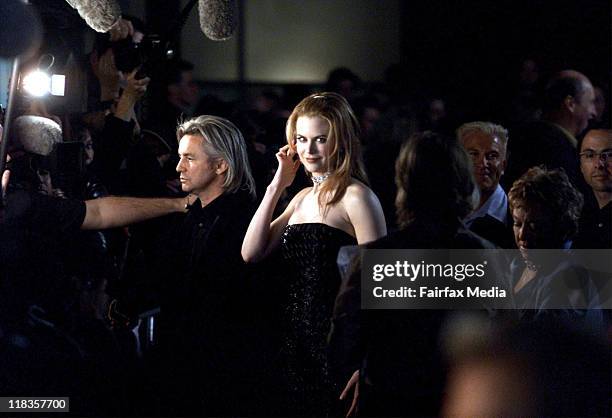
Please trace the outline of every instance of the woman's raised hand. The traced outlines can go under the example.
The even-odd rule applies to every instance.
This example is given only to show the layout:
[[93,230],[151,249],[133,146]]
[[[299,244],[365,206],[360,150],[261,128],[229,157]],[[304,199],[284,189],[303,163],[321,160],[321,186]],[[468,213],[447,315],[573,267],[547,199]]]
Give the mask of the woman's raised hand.
[[279,163],[279,166],[271,183],[282,189],[288,187],[293,181],[300,165],[300,162],[296,152],[290,149],[289,145],[280,148],[278,153],[276,153],[276,157]]
[[360,385],[359,381],[360,375],[360,371],[356,370],[348,381],[346,386],[342,392],[339,399],[344,400],[350,395],[350,391],[353,390],[353,395],[349,409],[346,415],[347,418],[354,416],[357,414],[359,398],[359,391]]

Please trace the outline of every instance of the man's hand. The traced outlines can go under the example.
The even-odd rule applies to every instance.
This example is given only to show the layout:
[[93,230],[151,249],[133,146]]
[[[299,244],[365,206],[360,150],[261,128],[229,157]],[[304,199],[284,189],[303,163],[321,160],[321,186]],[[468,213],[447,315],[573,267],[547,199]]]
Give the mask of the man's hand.
[[134,34],[134,29],[132,24],[129,20],[125,20],[121,18],[114,24],[108,32],[110,36],[110,41],[113,42],[118,41]]
[[101,92],[100,100],[103,101],[113,100],[117,97],[121,83],[124,78],[123,74],[116,67],[114,54],[112,49],[110,47],[106,52],[95,61],[93,63],[93,71],[100,84]]
[[136,103],[145,93],[151,78],[146,77],[141,79],[137,79],[136,76],[138,69],[138,67],[128,75],[126,80],[127,84],[121,95],[113,112],[116,117],[125,121],[130,121],[131,119],[135,119],[134,107]]
[[145,93],[147,89],[149,83],[151,79],[149,77],[139,78],[141,79],[136,78],[139,68],[137,68],[128,75],[126,79],[126,86],[122,94],[126,94],[133,97],[137,100],[141,98]]

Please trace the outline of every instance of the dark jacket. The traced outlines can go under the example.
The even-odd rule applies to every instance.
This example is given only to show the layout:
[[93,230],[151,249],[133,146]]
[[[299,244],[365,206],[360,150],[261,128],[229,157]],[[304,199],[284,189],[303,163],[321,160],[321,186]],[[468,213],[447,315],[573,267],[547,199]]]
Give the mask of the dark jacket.
[[148,258],[151,278],[158,282],[161,312],[159,318],[159,338],[164,372],[163,383],[163,405],[175,409],[173,397],[182,404],[177,409],[164,411],[172,414],[198,415],[243,414],[246,403],[240,403],[239,398],[247,399],[248,389],[255,387],[252,374],[258,364],[253,347],[256,329],[254,307],[257,301],[251,289],[258,285],[251,280],[249,268],[242,259],[240,252],[245,233],[255,209],[247,193],[241,191],[234,194],[223,194],[203,208],[197,199],[187,212],[162,220],[165,229],[151,249]]
[[[488,214],[483,217],[478,218],[473,221],[469,229],[471,231],[501,248],[508,249],[516,248],[516,246],[511,222],[507,225],[501,222],[497,219]],[[511,219],[510,214],[508,219]]]
[[610,202],[602,208],[595,208],[585,207],[581,216],[578,234],[573,240],[572,248],[581,249],[612,249],[612,202]]
[[[444,385],[445,367],[439,348],[440,331],[447,315],[447,311],[431,310],[360,310],[361,274],[361,260],[356,260],[352,273],[342,285],[336,301],[333,317],[333,331],[330,337],[331,360],[335,365],[335,369],[354,370],[361,369],[361,394],[360,413],[365,416],[371,415],[376,416],[437,415]],[[412,223],[402,230],[366,245],[366,249],[416,249],[439,248],[472,249],[495,248],[492,244],[464,228],[459,221],[441,222],[437,220],[425,220]]]
[[53,308],[59,309],[65,296],[60,291],[66,283],[66,260],[75,259],[66,252],[66,245],[78,236],[80,227],[85,218],[86,210],[85,204],[81,201],[46,196],[21,190],[9,194],[0,225],[0,302],[0,320],[5,318],[4,313],[13,315],[23,313],[17,306],[22,308],[35,303],[49,310]]
[[513,132],[512,137],[508,144],[508,167],[503,178],[504,190],[510,190],[513,182],[519,178],[530,168],[535,166],[544,165],[549,169],[563,169],[573,184],[582,188],[583,183],[579,165],[577,150],[576,139],[556,124],[545,121],[537,121],[525,125]]
[[188,208],[188,212],[167,217],[161,221],[163,230],[149,250],[148,260],[152,263],[150,273],[159,279],[162,315],[172,321],[177,328],[217,329],[216,322],[229,322],[237,315],[241,308],[243,291],[249,283],[247,276],[247,265],[242,259],[240,252],[245,233],[255,209],[247,193],[239,192],[234,194],[223,194],[203,208],[198,199]]

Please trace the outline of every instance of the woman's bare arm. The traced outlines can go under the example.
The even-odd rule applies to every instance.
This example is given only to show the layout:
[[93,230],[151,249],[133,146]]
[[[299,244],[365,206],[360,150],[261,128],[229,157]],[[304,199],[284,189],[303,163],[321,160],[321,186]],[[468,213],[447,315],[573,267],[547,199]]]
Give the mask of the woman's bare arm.
[[293,181],[300,163],[292,158],[296,155],[286,146],[280,149],[276,156],[279,166],[271,183],[267,188],[264,197],[251,221],[244,238],[241,251],[243,259],[247,262],[257,262],[264,258],[278,246],[282,232],[292,214],[297,201],[303,196],[302,191],[295,196],[281,216],[272,222],[272,218],[275,208],[282,193]]
[[386,235],[387,233],[385,219],[381,205],[377,197],[372,190],[360,183],[356,183],[349,186],[343,201],[349,219],[354,229],[358,244],[362,244],[373,241]]

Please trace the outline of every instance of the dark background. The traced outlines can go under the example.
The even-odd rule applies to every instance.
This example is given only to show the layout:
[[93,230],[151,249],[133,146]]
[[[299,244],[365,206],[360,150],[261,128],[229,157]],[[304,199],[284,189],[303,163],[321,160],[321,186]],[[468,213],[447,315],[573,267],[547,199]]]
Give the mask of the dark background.
[[425,88],[433,94],[447,95],[455,105],[469,112],[479,113],[484,118],[497,111],[501,101],[516,88],[519,69],[522,60],[530,57],[538,63],[543,77],[561,69],[570,68],[582,71],[595,82],[606,83],[608,94],[611,69],[611,4],[610,0],[556,1],[549,0],[479,1],[430,0],[426,2],[402,1],[402,61],[407,79],[416,90]]
[[[538,62],[541,79],[561,69],[570,68],[584,72],[593,82],[601,85],[610,96],[610,77],[612,65],[611,4],[610,0],[514,0],[481,1],[437,0],[422,1],[406,0],[400,3],[401,90],[412,97],[442,97],[457,119],[498,119],[501,109],[517,89],[518,75],[521,63],[526,57]],[[87,30],[83,22],[64,0],[32,0],[42,13],[47,33],[45,46],[61,57],[60,51],[74,50],[80,53],[87,53],[83,33]],[[180,9],[180,1],[148,0],[144,3],[145,19],[154,31],[163,30]],[[237,83],[211,83],[210,87],[216,91],[236,88]],[[377,51],[361,51],[375,61]],[[240,86],[258,87],[247,82]],[[123,1],[124,11],[129,2]]]

